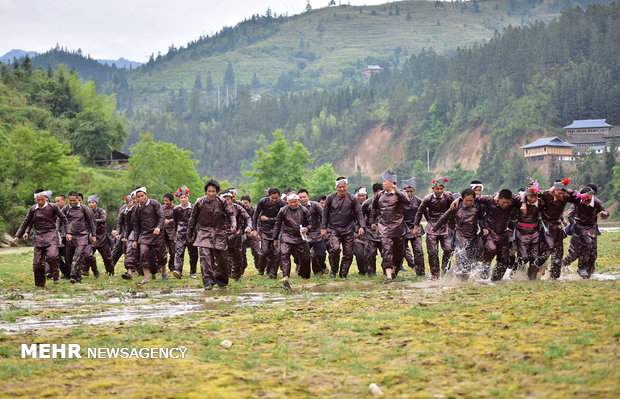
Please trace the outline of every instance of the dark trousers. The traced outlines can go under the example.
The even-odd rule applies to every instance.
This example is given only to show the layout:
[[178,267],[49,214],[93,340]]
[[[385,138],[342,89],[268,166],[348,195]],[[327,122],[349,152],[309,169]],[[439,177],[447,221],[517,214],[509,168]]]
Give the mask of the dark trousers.
[[355,240],[354,243],[354,251],[353,251],[356,261],[358,269],[360,275],[366,275],[366,269],[365,246],[365,241]]
[[395,276],[396,274],[397,276],[399,268],[395,268],[395,265],[403,264],[402,263],[404,256],[405,246],[405,242],[403,237],[382,237],[381,241],[383,262],[382,265],[384,271],[391,268]]
[[[246,239],[244,243],[245,247],[249,247],[254,261],[254,265],[257,270],[259,265],[260,257],[260,240],[255,237],[251,234],[247,234]],[[247,268],[247,257],[245,249],[244,252],[244,268]]]
[[366,270],[368,275],[376,275],[376,263],[377,253],[381,251],[381,241],[366,240],[365,250],[366,262]]
[[291,254],[299,260],[299,276],[303,278],[310,278],[310,266],[311,262],[310,249],[307,242],[296,244],[281,242],[280,243],[281,268],[284,277],[290,277],[291,267]]
[[[339,277],[346,278],[353,260],[354,236],[353,232],[346,234],[340,234],[332,232],[330,233],[328,238],[329,242],[329,259],[332,273],[334,274],[338,273]],[[342,244],[342,261],[340,261],[340,248]]]
[[[425,276],[425,268],[423,248],[422,242],[422,238],[419,236],[414,238],[409,239],[405,239],[405,253],[404,257],[406,260],[409,267],[414,269],[417,276]],[[402,261],[397,266],[398,270],[402,265]]]
[[122,241],[121,239],[117,239],[114,246],[112,250],[112,263],[114,268],[125,251],[126,241]]
[[[148,269],[152,275],[156,274],[160,268],[163,269],[167,262],[167,248],[164,241],[159,242],[161,243],[153,244],[145,244],[141,243],[139,246],[140,252],[140,266],[144,274]],[[153,255],[155,258],[155,262],[153,262]]]
[[259,262],[259,266],[258,270],[261,275],[265,271],[270,277],[275,278],[277,277],[277,273],[280,260],[280,252],[279,248],[274,248],[274,241],[269,239],[261,238],[261,252]]
[[311,250],[311,257],[312,270],[314,274],[322,274],[326,268],[326,248],[324,240],[320,239],[322,240],[308,243]]
[[45,263],[49,264],[49,272],[52,278],[57,279],[59,276],[59,261],[58,248],[56,245],[44,247],[34,247],[33,266],[35,285],[41,287],[45,286],[46,280],[46,270]]
[[63,246],[59,246],[58,248],[59,260],[59,269],[63,276],[68,278],[70,275],[71,268],[69,263],[68,265],[67,261],[66,250],[67,246],[66,242],[66,238],[62,237],[62,242]]
[[597,258],[597,237],[583,237],[574,233],[571,237],[567,256],[563,259],[563,265],[568,266],[576,260],[578,260],[578,269],[583,270],[590,276],[595,271],[595,262]]
[[490,268],[493,258],[496,258],[496,265],[493,271],[491,279],[494,281],[498,281],[502,279],[509,263],[509,255],[510,243],[508,234],[497,235],[491,232],[487,237],[484,249],[484,269],[486,274]]
[[202,278],[204,286],[211,286],[215,284],[219,286],[227,286],[229,279],[229,272],[228,255],[227,250],[222,250],[204,247],[200,247],[199,249]]
[[95,250],[99,252],[103,260],[104,265],[106,272],[110,275],[114,275],[114,266],[112,253],[108,239],[106,237],[103,242],[104,243],[99,244],[100,246],[94,248],[92,253],[94,257]]
[[449,269],[450,260],[453,250],[451,242],[452,236],[444,234],[442,235],[428,233],[426,236],[426,241],[431,275],[439,276],[440,271],[438,251],[439,249],[439,245],[441,245],[443,252],[441,267],[444,273]]
[[90,244],[84,244],[89,238],[79,240],[75,237],[73,237],[73,241],[69,241],[67,247],[67,263],[71,264],[71,269],[70,276],[76,280],[81,281],[81,276],[88,274],[89,269],[92,269],[94,273],[97,273],[98,271],[95,259],[92,255],[92,249]]
[[175,270],[182,274],[183,270],[184,262],[185,250],[187,249],[189,255],[190,269],[190,274],[196,274],[197,270],[198,252],[198,248],[184,239],[179,236],[176,237],[175,240],[174,268],[171,270]]

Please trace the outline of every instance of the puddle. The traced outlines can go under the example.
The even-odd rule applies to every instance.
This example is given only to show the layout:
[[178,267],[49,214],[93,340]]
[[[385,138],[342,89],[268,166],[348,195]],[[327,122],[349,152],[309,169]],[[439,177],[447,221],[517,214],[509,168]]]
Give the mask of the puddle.
[[[479,271],[475,269],[470,280],[463,282],[451,273],[437,280],[424,279],[415,281],[407,279],[412,274],[404,274],[404,278],[387,285],[382,285],[378,280],[336,281],[315,284],[295,285],[293,293],[285,293],[281,288],[265,289],[260,292],[260,288],[226,289],[217,289],[207,292],[199,288],[175,288],[168,291],[132,291],[122,292],[99,290],[76,293],[73,297],[61,298],[30,293],[10,293],[3,295],[0,304],[0,311],[18,312],[25,309],[36,314],[29,316],[17,316],[15,322],[0,322],[0,330],[10,333],[33,331],[51,328],[65,328],[83,325],[94,325],[111,322],[127,322],[145,319],[158,319],[205,311],[220,309],[224,306],[251,306],[275,304],[289,300],[298,300],[353,291],[450,290],[465,286],[479,286],[528,281],[525,272],[516,272],[508,281],[494,282],[480,278]],[[591,280],[603,281],[620,279],[620,273],[593,273]],[[575,268],[571,268],[558,280],[566,282],[581,280]],[[38,314],[49,311],[63,313],[75,312],[51,318]],[[546,272],[541,280],[548,280],[550,275]]]

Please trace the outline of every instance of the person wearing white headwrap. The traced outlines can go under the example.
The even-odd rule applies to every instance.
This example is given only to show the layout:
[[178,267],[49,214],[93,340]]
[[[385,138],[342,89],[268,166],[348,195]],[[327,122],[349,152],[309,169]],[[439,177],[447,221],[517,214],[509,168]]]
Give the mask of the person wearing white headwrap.
[[482,195],[484,187],[481,181],[477,180],[472,180],[470,183],[470,189],[472,189],[475,193],[476,197],[478,197]]
[[[328,240],[329,257],[331,269],[330,273],[330,277],[335,278],[337,273],[341,278],[346,278],[353,259],[354,238],[356,223],[359,228],[356,234],[363,236],[366,225],[361,212],[361,208],[357,200],[352,194],[348,193],[348,180],[344,177],[340,177],[336,179],[336,191],[327,196],[323,210],[323,214],[321,230],[321,235]],[[341,264],[340,260],[340,250],[341,244],[343,255]]]
[[124,251],[124,265],[126,272],[122,274],[122,278],[128,280],[133,278],[133,272],[143,273],[139,261],[139,245],[134,246],[134,242],[136,242],[136,235],[133,229],[132,219],[133,213],[138,208],[138,201],[136,197],[135,190],[127,197],[125,197],[126,205],[122,215],[122,225],[117,226],[119,237],[123,243]]
[[299,262],[299,276],[304,279],[310,278],[311,272],[311,256],[306,234],[311,226],[311,221],[308,210],[304,206],[300,206],[298,193],[292,192],[287,194],[288,205],[280,209],[277,216],[274,231],[274,237],[280,237],[274,241],[275,247],[280,248],[281,260],[281,267],[283,275],[283,282],[286,289],[291,289],[289,281],[291,270],[291,263],[290,256],[293,255]]
[[308,211],[310,220],[309,227],[307,234],[308,242],[311,249],[312,260],[311,261],[313,274],[315,275],[329,274],[329,270],[326,266],[326,246],[320,232],[323,211],[321,205],[317,202],[310,200],[309,194],[307,189],[301,189],[298,193],[300,200],[300,205],[305,207]]
[[58,244],[59,246],[58,233],[56,227],[56,220],[58,219],[63,227],[70,232],[70,228],[67,218],[61,211],[56,204],[49,203],[45,193],[41,189],[34,193],[36,203],[29,210],[24,220],[17,231],[14,237],[14,244],[17,245],[20,238],[27,239],[29,230],[34,227],[35,232],[32,236],[32,244],[34,248],[33,264],[34,280],[36,286],[41,287],[45,286],[46,281],[44,259],[49,265],[51,275],[56,285],[59,281],[59,265]]
[[96,229],[95,220],[92,211],[85,205],[79,202],[79,196],[77,192],[72,191],[67,194],[68,204],[62,209],[66,216],[71,227],[71,233],[66,233],[67,245],[67,263],[71,265],[70,282],[74,284],[81,282],[83,276],[88,276],[90,270],[92,269],[94,277],[99,278],[99,271],[97,267],[95,258],[92,254],[92,245],[96,244]]

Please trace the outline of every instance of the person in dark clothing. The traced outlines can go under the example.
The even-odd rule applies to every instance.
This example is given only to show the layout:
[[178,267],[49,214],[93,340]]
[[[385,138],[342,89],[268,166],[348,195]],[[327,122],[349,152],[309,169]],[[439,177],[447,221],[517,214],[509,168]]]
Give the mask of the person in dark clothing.
[[[357,235],[354,240],[354,251],[353,251],[356,261],[358,267],[359,275],[366,275],[365,243],[366,244],[365,237],[361,237]],[[354,193],[361,207],[368,198],[366,188],[362,187],[358,187]],[[356,225],[356,229],[360,228]]]
[[133,229],[132,219],[133,213],[137,208],[138,202],[135,191],[130,194],[131,201],[127,203],[122,217],[123,225],[120,230],[121,231],[120,235],[121,239],[124,243],[124,266],[126,271],[122,276],[123,279],[132,279],[134,271],[139,274],[143,274],[139,261],[139,244],[134,247],[134,242],[136,242],[136,235]]
[[389,170],[382,172],[383,186],[383,190],[373,197],[371,208],[371,218],[377,221],[377,226],[379,234],[381,238],[383,262],[383,267],[387,277],[386,282],[390,282],[397,274],[399,270],[393,266],[401,263],[404,256],[404,237],[406,233],[406,226],[404,218],[404,209],[406,205],[410,204],[410,199],[405,192],[398,190],[396,184],[397,180],[397,176]]
[[480,203],[484,215],[480,224],[482,228],[485,239],[483,261],[483,277],[487,276],[490,269],[492,260],[497,256],[497,261],[491,279],[497,281],[502,279],[508,266],[508,259],[510,243],[508,226],[510,217],[514,210],[520,208],[521,204],[521,199],[520,195],[513,195],[509,189],[504,189],[499,192],[496,199],[494,196],[484,195],[476,198],[476,202]]
[[250,217],[246,211],[244,206],[234,201],[232,192],[228,192],[222,193],[222,197],[232,206],[236,221],[236,231],[228,233],[228,250],[230,266],[230,276],[235,280],[239,280],[242,276],[245,270],[243,266],[243,254],[244,250],[243,239],[243,234],[250,234],[252,231],[252,222]]
[[372,187],[373,197],[366,200],[362,206],[362,214],[364,218],[366,226],[364,237],[365,239],[365,254],[367,275],[372,276],[376,275],[376,263],[377,253],[381,251],[381,238],[377,228],[377,221],[373,219],[379,216],[371,213],[371,208],[370,206],[374,197],[381,191],[383,187],[381,183],[374,183]]
[[261,249],[258,272],[262,276],[266,271],[270,278],[276,279],[280,258],[279,250],[273,246],[273,241],[278,238],[273,233],[276,217],[280,209],[287,205],[280,198],[280,192],[278,188],[273,187],[268,189],[268,196],[259,200],[252,221],[252,225],[257,227],[257,232],[254,237],[260,237],[261,243]]
[[[227,252],[228,232],[236,231],[236,219],[231,204],[219,197],[220,185],[216,180],[209,180],[205,185],[205,196],[198,199],[195,204],[189,220],[187,236],[189,242],[193,242],[199,250],[203,283],[205,290],[210,290],[216,284],[220,287],[227,286],[229,278],[229,268]],[[228,225],[229,231],[225,230]]]
[[92,269],[95,277],[99,278],[99,272],[93,255],[92,257],[92,245],[96,244],[96,230],[94,217],[92,211],[85,205],[79,202],[77,192],[72,191],[67,194],[69,204],[63,208],[63,212],[66,216],[71,229],[71,234],[66,236],[68,244],[67,251],[67,260],[71,265],[71,270],[70,281],[74,283],[81,282],[82,275],[88,275],[88,270]]
[[174,263],[176,251],[175,249],[176,227],[173,214],[174,210],[174,195],[171,193],[166,193],[163,198],[163,204],[162,211],[164,218],[164,238],[168,253],[168,268],[170,271],[174,271],[175,267]]
[[189,200],[190,196],[189,190],[185,185],[177,190],[175,194],[180,200],[180,205],[173,208],[173,214],[174,222],[177,229],[175,237],[175,256],[173,276],[178,279],[182,278],[185,252],[186,248],[189,255],[190,269],[190,278],[196,279],[197,264],[198,258],[198,248],[191,243],[187,241],[187,232],[189,220],[194,207]]
[[287,197],[288,205],[280,209],[276,219],[274,230],[274,237],[280,237],[274,241],[274,247],[280,248],[281,258],[281,265],[283,276],[283,283],[286,288],[290,289],[289,281],[291,269],[291,255],[295,254],[299,262],[299,276],[304,279],[310,278],[311,272],[311,262],[310,249],[307,240],[307,234],[311,225],[311,219],[308,211],[304,206],[300,206],[298,194],[294,192],[288,192]]
[[[167,270],[166,266],[167,262],[167,250],[163,233],[164,225],[164,218],[161,205],[157,200],[148,198],[145,187],[140,187],[135,192],[139,204],[132,212],[132,228],[136,239],[132,245],[136,250],[139,243],[139,262],[143,271],[144,277],[140,284],[145,284],[149,282],[148,273],[149,268],[153,279],[160,267],[163,281],[168,278]],[[151,264],[152,251],[155,253],[156,265]]]
[[71,228],[65,215],[56,204],[49,203],[49,199],[47,196],[51,197],[51,191],[45,191],[40,189],[35,191],[34,195],[35,203],[29,210],[23,222],[16,233],[14,239],[14,244],[18,245],[19,238],[28,239],[28,232],[33,226],[35,231],[32,237],[32,244],[34,248],[33,265],[33,269],[35,285],[39,287],[44,287],[46,282],[44,259],[49,265],[51,275],[55,284],[59,284],[59,258],[58,254],[59,238],[57,224],[58,222],[70,238]]
[[[70,266],[71,265],[67,264],[66,251],[67,246],[66,239],[66,232],[63,225],[57,221],[59,226],[59,243],[58,247],[59,257],[59,269],[62,274],[60,278],[63,279],[70,279]],[[66,197],[64,194],[60,194],[55,197],[55,202],[59,209],[62,210],[66,204]]]
[[470,190],[471,188],[474,192],[476,197],[478,197],[482,195],[484,187],[481,181],[479,180],[472,180],[470,183]]
[[124,212],[127,208],[127,204],[132,202],[132,198],[131,195],[124,197],[124,203],[119,209],[117,215],[117,224],[116,229],[112,231],[112,234],[116,240],[116,242],[112,250],[112,259],[113,267],[115,267],[118,262],[125,251],[127,242],[125,238],[121,233],[122,226],[124,226],[123,215]]
[[317,201],[321,207],[324,207],[325,202],[328,196],[322,195],[317,198]]
[[[424,231],[418,226],[418,235],[413,235],[415,217],[422,201],[422,199],[414,195],[416,182],[414,178],[402,181],[403,189],[407,194],[410,199],[410,203],[404,207],[404,211],[405,223],[407,227],[407,231],[405,237],[405,258],[409,267],[415,270],[417,276],[425,276],[425,268],[423,248],[421,235]],[[411,246],[411,251],[409,248],[409,243]],[[397,265],[399,269],[401,265]]]
[[594,196],[594,192],[591,187],[585,187],[576,196],[577,200],[575,207],[572,232],[568,254],[563,260],[563,265],[566,267],[579,258],[578,271],[579,275],[585,279],[590,278],[595,268],[595,263],[597,256],[597,236],[598,231],[597,218],[599,213],[604,220],[609,216],[609,213],[599,199]]
[[[249,248],[253,258],[255,268],[258,270],[259,261],[260,253],[260,239],[253,234],[244,234],[244,244],[246,248],[250,247]],[[256,208],[251,205],[251,197],[246,195],[241,197],[241,201],[244,206],[246,211],[252,220]],[[244,269],[247,268],[247,259],[246,250],[244,250]]]
[[106,230],[107,216],[104,209],[98,207],[99,195],[95,194],[88,197],[87,205],[93,213],[96,229],[96,242],[93,246],[93,257],[95,250],[99,251],[103,261],[106,272],[109,276],[114,276],[114,267],[112,259],[112,255],[109,238]]
[[538,268],[535,263],[539,255],[539,233],[541,228],[540,217],[540,211],[544,204],[537,196],[542,193],[538,186],[538,181],[531,184],[525,191],[525,201],[522,206],[524,209],[517,212],[516,234],[517,248],[517,269],[520,269],[529,263],[527,273],[530,280],[536,279]]
[[447,176],[432,180],[432,188],[433,192],[425,197],[420,204],[414,221],[413,234],[417,236],[422,216],[426,216],[428,223],[426,230],[426,240],[429,263],[432,278],[437,279],[440,273],[438,252],[440,243],[443,250],[442,264],[442,268],[445,273],[449,267],[452,251],[451,241],[453,233],[453,227],[450,223],[446,223],[442,228],[431,233],[432,227],[443,214],[449,209],[453,199],[451,194],[444,192],[445,184],[450,181]]
[[445,224],[451,222],[455,225],[454,240],[454,251],[456,260],[454,271],[455,276],[463,280],[468,280],[474,265],[479,258],[478,233],[480,229],[479,224],[482,217],[480,204],[475,201],[476,195],[473,189],[465,189],[460,193],[461,200],[458,207],[449,209],[436,221],[431,230],[440,229]]
[[[363,237],[365,226],[365,221],[362,215],[360,206],[357,200],[352,194],[348,193],[348,180],[344,177],[340,177],[336,179],[336,187],[337,191],[328,195],[323,208],[323,214],[321,230],[321,236],[329,242],[328,250],[331,269],[330,273],[330,277],[334,278],[337,274],[342,278],[346,278],[353,258],[354,237],[355,222],[359,227],[357,234]],[[340,264],[340,248],[341,244],[343,253],[342,264]]]
[[304,207],[308,210],[310,219],[310,226],[307,233],[308,243],[311,250],[312,261],[311,259],[312,270],[315,275],[325,274],[330,273],[326,266],[326,248],[325,243],[321,235],[320,230],[323,213],[321,205],[317,202],[309,200],[309,192],[305,189],[301,189],[298,193],[300,205]]
[[544,206],[541,211],[542,222],[546,226],[546,230],[540,234],[540,243],[539,256],[536,262],[538,268],[543,267],[546,261],[551,257],[550,277],[556,279],[561,277],[563,252],[564,247],[563,242],[566,235],[562,226],[561,219],[567,203],[573,203],[578,202],[575,195],[575,191],[568,188],[570,181],[568,178],[563,180],[554,182],[554,186],[539,195],[540,199],[544,202]]

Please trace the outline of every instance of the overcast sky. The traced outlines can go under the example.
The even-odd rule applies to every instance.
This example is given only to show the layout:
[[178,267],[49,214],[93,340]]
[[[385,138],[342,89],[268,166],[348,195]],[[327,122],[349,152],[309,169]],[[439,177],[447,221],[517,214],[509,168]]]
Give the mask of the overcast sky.
[[[114,0],[0,0],[0,56],[13,49],[43,52],[58,45],[74,50],[79,49],[97,59],[117,59],[121,57],[132,60],[146,62],[151,53],[166,53],[170,45],[183,46],[203,35],[210,35],[218,31],[224,26],[233,26],[245,18],[255,14],[264,14],[268,7],[279,15],[283,13],[290,15],[298,14],[304,10],[307,0]],[[386,3],[390,0],[342,0],[342,4],[365,5]],[[314,9],[326,6],[329,0],[309,0]]]

